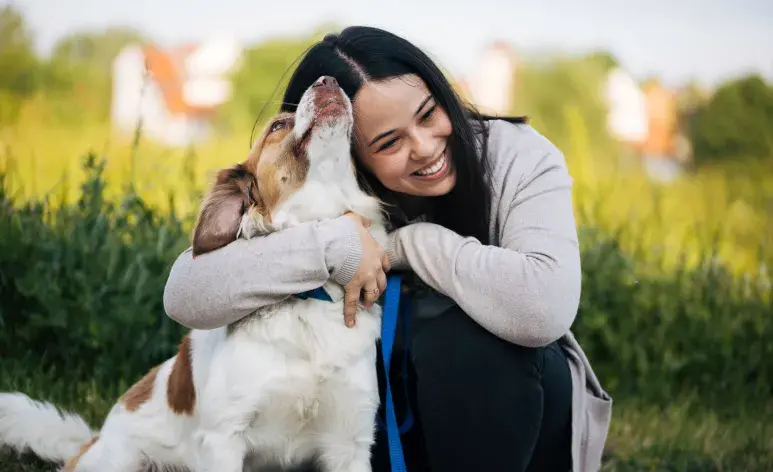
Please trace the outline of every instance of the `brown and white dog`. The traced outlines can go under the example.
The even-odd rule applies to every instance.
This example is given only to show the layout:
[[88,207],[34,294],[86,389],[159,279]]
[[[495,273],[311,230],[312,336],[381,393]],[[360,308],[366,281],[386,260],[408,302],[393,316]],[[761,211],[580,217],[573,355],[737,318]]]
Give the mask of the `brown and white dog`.
[[[375,304],[368,310],[360,306],[355,328],[345,327],[343,316],[343,289],[331,281],[323,286],[334,302],[292,297],[275,305],[267,306],[231,326],[210,330],[192,330],[181,342],[178,353],[149,372],[120,398],[97,433],[75,414],[61,414],[53,404],[33,400],[21,393],[0,393],[0,442],[20,450],[29,449],[43,458],[65,463],[63,470],[70,472],[134,472],[148,467],[177,468],[198,472],[241,472],[246,458],[252,463],[291,466],[312,458],[326,471],[368,471],[379,401],[376,370],[376,343],[381,331],[381,308]],[[333,78],[321,77],[305,92],[296,112],[277,115],[268,125],[244,162],[219,173],[201,208],[192,243],[196,256],[237,240],[277,231],[302,223],[338,217],[351,210],[372,221],[371,232],[383,245],[386,239],[380,202],[359,189],[349,149],[353,120],[351,103]]]

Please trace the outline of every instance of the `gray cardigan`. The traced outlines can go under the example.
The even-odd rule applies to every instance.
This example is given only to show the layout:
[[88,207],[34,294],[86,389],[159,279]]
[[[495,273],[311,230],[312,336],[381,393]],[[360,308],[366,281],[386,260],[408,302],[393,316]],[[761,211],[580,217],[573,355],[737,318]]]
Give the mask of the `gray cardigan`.
[[[572,202],[572,182],[562,152],[530,126],[492,120],[489,138],[489,163],[493,188],[489,246],[435,224],[424,222],[410,224],[391,233],[386,249],[393,268],[410,269],[431,288],[454,301],[473,319],[496,336],[519,345],[537,347],[559,340],[568,355],[573,381],[573,429],[572,452],[575,472],[598,471],[610,421],[612,401],[599,383],[583,351],[570,331],[579,305],[581,286],[580,256]],[[173,265],[164,293],[164,305],[168,316],[189,328],[210,329],[234,322],[263,306],[280,301],[291,295],[321,286],[330,277],[345,286],[358,266],[361,247],[351,219],[342,217],[330,221],[306,224],[252,240],[241,240],[193,260],[189,249],[182,253]]]

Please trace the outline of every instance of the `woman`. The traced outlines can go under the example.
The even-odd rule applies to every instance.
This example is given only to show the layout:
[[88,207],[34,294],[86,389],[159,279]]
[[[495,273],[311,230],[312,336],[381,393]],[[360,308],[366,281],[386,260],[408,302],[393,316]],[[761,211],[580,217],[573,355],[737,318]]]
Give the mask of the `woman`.
[[[386,248],[380,248],[356,216],[348,215],[329,222],[309,224],[257,239],[236,242],[193,261],[189,249],[180,256],[172,268],[164,298],[167,315],[189,328],[208,329],[234,322],[260,307],[321,285],[330,277],[346,287],[349,301],[372,303],[384,289],[385,272],[404,269],[415,275],[411,282],[415,306],[410,339],[403,340],[410,353],[407,378],[394,378],[405,385],[417,423],[403,439],[410,470],[457,471],[523,471],[598,470],[612,403],[597,381],[584,354],[569,330],[579,305],[581,282],[580,260],[571,196],[571,180],[562,155],[551,143],[518,118],[503,120],[480,115],[463,106],[441,71],[422,51],[400,37],[372,27],[350,27],[317,43],[305,55],[292,76],[284,97],[284,109],[291,111],[305,90],[321,75],[333,76],[352,100],[355,114],[354,151],[362,183],[390,204],[393,230]],[[388,470],[388,457],[383,432],[374,451],[374,470]],[[399,419],[407,404],[397,404]],[[356,322],[347,308],[346,323]]]

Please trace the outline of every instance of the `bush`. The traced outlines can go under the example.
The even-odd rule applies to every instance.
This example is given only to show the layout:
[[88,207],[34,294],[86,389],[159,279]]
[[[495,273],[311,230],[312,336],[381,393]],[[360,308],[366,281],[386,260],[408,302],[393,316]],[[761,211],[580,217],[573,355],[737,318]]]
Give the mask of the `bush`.
[[26,357],[42,357],[36,364],[44,369],[54,366],[76,377],[80,375],[94,377],[98,380],[114,380],[122,377],[133,378],[170,354],[179,342],[183,329],[164,315],[162,303],[163,289],[171,262],[187,245],[183,224],[171,211],[167,216],[152,211],[129,189],[121,202],[108,201],[104,195],[105,181],[101,178],[105,163],[90,155],[85,164],[88,177],[83,185],[81,198],[73,205],[60,205],[53,211],[46,202],[31,203],[17,208],[7,193],[4,181],[0,181],[0,324],[0,357],[11,360]]
[[[87,178],[82,188],[82,196],[75,204],[50,207],[44,202],[17,207],[3,189],[0,195],[0,356],[10,362],[40,356],[28,365],[68,370],[68,377],[93,378],[106,382],[133,381],[151,366],[173,354],[184,330],[163,314],[162,292],[172,262],[187,245],[191,220],[152,211],[129,189],[118,204],[105,198],[104,164],[91,157],[86,161]],[[742,398],[768,399],[773,385],[773,353],[770,290],[763,275],[758,279],[734,277],[714,262],[712,251],[707,251],[702,265],[672,273],[645,269],[658,261],[647,252],[628,254],[620,249],[618,236],[585,226],[580,232],[584,284],[579,314],[573,329],[605,385],[614,396],[632,394],[640,399],[665,400],[680,394],[696,392],[719,401]]]
[[764,360],[773,358],[773,323],[769,281],[764,276],[757,280],[733,277],[707,253],[702,264],[695,269],[642,276],[643,262],[623,253],[613,238],[589,227],[580,231],[583,266],[583,290],[579,313],[573,331],[587,352],[599,376],[610,391],[665,404],[676,396],[697,394],[707,401],[725,402],[732,399],[734,404],[740,399],[767,399],[773,392],[773,364]]
[[750,76],[728,82],[719,87],[707,104],[696,110],[690,124],[690,133],[693,144],[696,161],[707,162],[728,159],[732,160],[745,159],[766,159],[773,156],[773,88],[758,76]]

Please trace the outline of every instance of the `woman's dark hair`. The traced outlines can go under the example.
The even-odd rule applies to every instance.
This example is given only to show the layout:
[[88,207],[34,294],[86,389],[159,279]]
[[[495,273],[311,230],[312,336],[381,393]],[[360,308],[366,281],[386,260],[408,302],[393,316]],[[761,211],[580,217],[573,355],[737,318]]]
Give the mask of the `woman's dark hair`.
[[[489,243],[489,224],[491,200],[491,190],[488,180],[487,144],[488,129],[485,122],[495,117],[478,113],[470,104],[464,104],[440,69],[425,53],[405,39],[378,28],[359,26],[345,28],[340,34],[328,34],[306,52],[291,77],[283,99],[283,111],[294,111],[304,92],[321,75],[333,76],[351,99],[367,81],[379,81],[406,74],[415,74],[423,80],[439,106],[448,114],[453,130],[448,144],[456,173],[456,184],[451,192],[441,197],[430,220],[467,237],[473,236],[485,244]],[[366,184],[378,196],[388,202],[395,202],[388,190],[358,162],[358,174],[362,184]],[[397,226],[407,223],[405,215],[390,214],[393,223]],[[496,117],[515,123],[524,123],[526,118],[518,117],[514,118]]]

